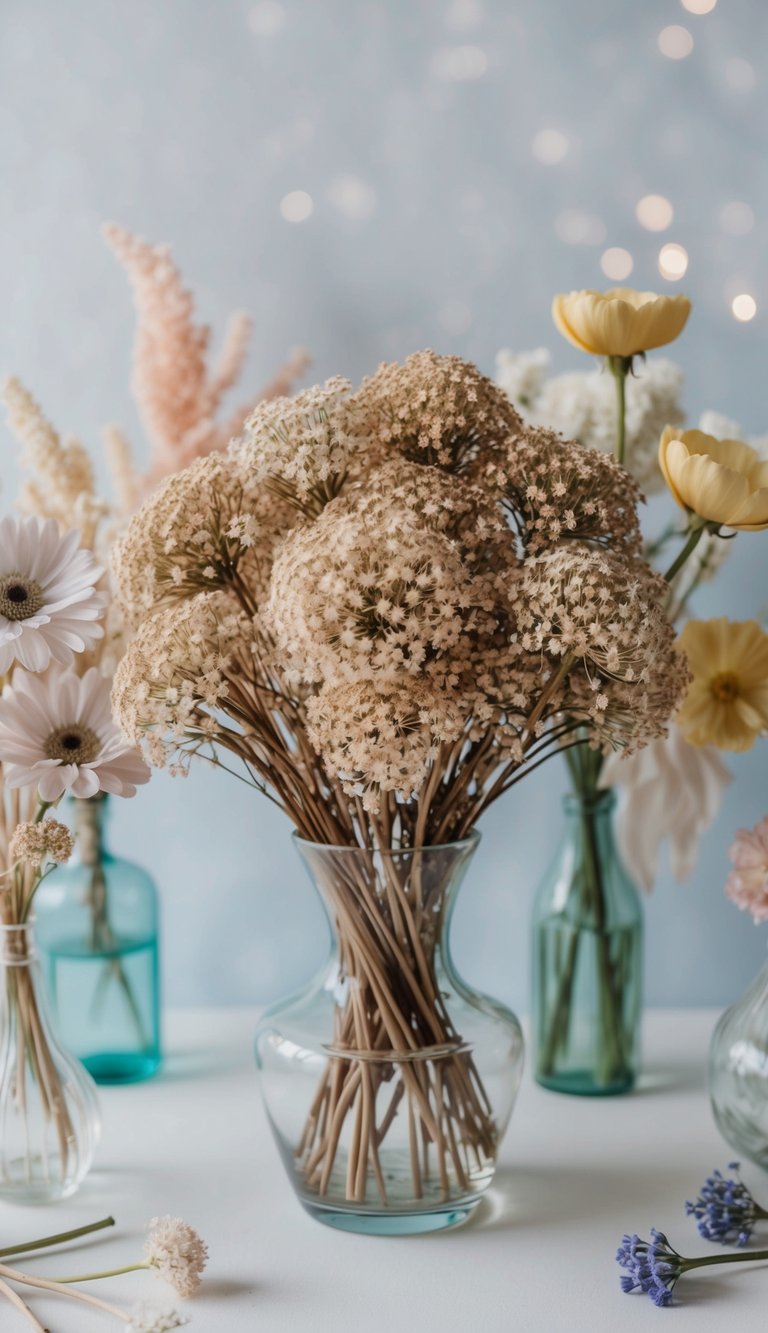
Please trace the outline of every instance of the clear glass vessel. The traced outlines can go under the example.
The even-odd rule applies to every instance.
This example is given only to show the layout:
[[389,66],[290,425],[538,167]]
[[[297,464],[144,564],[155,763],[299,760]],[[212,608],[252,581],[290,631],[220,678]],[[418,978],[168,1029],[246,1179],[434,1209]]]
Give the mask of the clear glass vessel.
[[493,1178],[500,1141],[510,1117],[522,1073],[523,1039],[518,1021],[506,1008],[469,988],[455,973],[448,942],[450,919],[461,880],[479,838],[476,834],[462,842],[419,850],[376,852],[295,842],[324,902],[331,926],[332,946],[328,965],[309,988],[267,1011],[258,1028],[256,1047],[261,1086],[273,1132],[294,1189],[306,1210],[319,1221],[342,1229],[375,1234],[407,1234],[451,1227],[467,1219]]
[[76,861],[58,868],[44,881],[36,897],[39,943],[58,1026],[69,1049],[81,1059],[98,1084],[116,1084],[142,1081],[155,1073],[161,1062],[158,927],[158,895],[152,878],[137,865],[112,855],[105,846],[104,835],[108,800],[103,795],[73,802],[77,848]]
[[0,966],[2,970],[2,1018],[0,1024],[0,1199],[27,1204],[45,1204],[73,1195],[90,1168],[99,1134],[100,1122],[96,1086],[82,1065],[63,1048],[49,1013],[45,985],[36,950],[33,922],[22,925],[0,925]]
[[721,1016],[713,1034],[710,1049],[710,1097],[715,1120],[724,1138],[740,1154],[768,1170],[768,964],[766,964],[744,996]]
[[605,1095],[625,1092],[632,1087],[638,1069],[642,987],[642,910],[638,893],[623,866],[614,843],[612,815],[616,797],[606,790],[590,798],[573,795],[564,797],[566,825],[560,846],[536,897],[533,926],[532,1008],[537,1082],[552,1090],[583,1095]]

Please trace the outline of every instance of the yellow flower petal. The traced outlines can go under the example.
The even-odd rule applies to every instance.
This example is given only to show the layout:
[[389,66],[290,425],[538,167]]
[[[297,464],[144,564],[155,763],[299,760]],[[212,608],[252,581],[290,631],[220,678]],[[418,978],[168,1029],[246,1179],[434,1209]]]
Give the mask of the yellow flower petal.
[[552,308],[553,319],[559,331],[577,347],[592,354],[627,358],[673,341],[683,329],[690,311],[690,303],[686,297],[679,295],[672,297],[625,288],[614,288],[603,294],[589,289],[555,296]]
[[695,512],[699,517],[721,524],[730,524],[734,517],[748,502],[750,495],[748,480],[743,475],[719,464],[703,454],[691,454],[684,462],[675,476],[677,487],[687,507]]

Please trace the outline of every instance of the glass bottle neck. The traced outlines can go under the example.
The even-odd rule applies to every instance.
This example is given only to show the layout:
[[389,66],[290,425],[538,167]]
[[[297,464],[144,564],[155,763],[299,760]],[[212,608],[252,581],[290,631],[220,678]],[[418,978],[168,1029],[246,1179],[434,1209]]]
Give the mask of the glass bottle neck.
[[104,836],[104,829],[107,805],[107,797],[101,794],[91,798],[74,800],[73,822],[80,865],[95,866],[104,860],[105,855]]
[[2,966],[19,968],[28,966],[37,960],[37,950],[34,926],[34,919],[21,924],[7,925],[0,925],[0,962]]

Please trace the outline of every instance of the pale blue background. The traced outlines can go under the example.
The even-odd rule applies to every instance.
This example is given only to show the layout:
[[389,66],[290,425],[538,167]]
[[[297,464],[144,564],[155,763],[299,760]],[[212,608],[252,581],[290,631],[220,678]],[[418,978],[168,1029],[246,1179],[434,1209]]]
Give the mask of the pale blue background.
[[[99,222],[113,218],[157,240],[170,240],[205,316],[219,329],[232,307],[249,308],[256,322],[248,382],[261,383],[296,343],[313,350],[315,378],[341,372],[356,379],[379,362],[427,345],[475,358],[489,372],[498,347],[551,345],[558,369],[585,364],[552,331],[548,312],[553,291],[608,283],[599,271],[600,246],[571,246],[558,239],[554,221],[566,209],[581,209],[604,220],[607,245],[625,245],[636,258],[633,284],[678,290],[658,277],[654,256],[666,238],[685,244],[692,259],[683,287],[694,299],[695,317],[673,353],[685,366],[690,414],[719,407],[759,434],[767,430],[768,187],[765,168],[767,7],[763,0],[722,0],[706,18],[687,14],[677,0],[514,0],[261,0],[4,0],[0,12],[0,298],[0,370],[21,375],[58,425],[97,446],[101,425],[117,419],[143,448],[128,386],[133,321],[125,280],[99,239]],[[119,805],[113,843],[155,872],[164,897],[167,999],[185,1003],[268,999],[305,976],[323,947],[323,922],[289,845],[287,826],[271,808],[227,776],[199,770],[185,782],[161,776],[137,800]],[[648,906],[648,995],[654,1003],[725,1003],[739,993],[762,960],[767,936],[722,898],[727,846],[735,829],[768,812],[765,747],[733,762],[736,777],[717,825],[705,839],[696,878],[680,888],[663,875]],[[455,952],[468,978],[525,1008],[530,900],[559,831],[564,772],[555,764],[537,774],[484,822],[484,841],[456,918]],[[703,613],[748,617],[764,609],[767,538],[746,535],[716,588],[702,600]],[[651,191],[671,198],[676,222],[662,238],[643,231],[634,219],[635,202]],[[542,166],[531,155],[531,141],[540,128],[565,132],[570,149],[560,166]],[[658,31],[675,22],[688,27],[696,44],[688,60],[668,61],[657,50]],[[750,203],[757,217],[752,234],[736,239],[718,225],[720,207],[733,199]],[[311,193],[315,213],[301,225],[284,222],[278,204],[293,189]],[[761,308],[752,324],[736,324],[725,297],[751,290]],[[14,494],[16,446],[2,429],[5,496]],[[349,217],[338,179],[351,178],[368,217]],[[461,66],[478,76],[463,81],[445,76]]]

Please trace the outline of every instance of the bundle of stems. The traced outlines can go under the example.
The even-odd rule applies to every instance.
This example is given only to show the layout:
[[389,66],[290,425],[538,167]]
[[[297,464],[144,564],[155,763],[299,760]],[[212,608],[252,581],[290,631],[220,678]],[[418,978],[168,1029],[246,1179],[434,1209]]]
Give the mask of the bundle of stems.
[[[38,801],[35,789],[11,790],[5,788],[0,795],[0,851],[6,867],[0,892],[0,922],[2,926],[2,956],[0,960],[5,980],[5,1007],[6,1023],[0,1059],[0,1085],[5,1091],[7,1111],[26,1119],[30,1086],[36,1086],[45,1123],[52,1128],[56,1151],[48,1150],[40,1169],[49,1174],[53,1169],[60,1180],[66,1179],[75,1142],[75,1134],[59,1071],[51,1053],[47,1026],[42,1014],[31,963],[29,926],[35,892],[42,878],[41,873],[27,862],[12,864],[9,850],[14,831],[22,823],[41,821],[47,807]],[[0,1147],[0,1182],[14,1183],[18,1165],[9,1161],[5,1150]],[[25,1168],[28,1174],[34,1167],[28,1153]]]

